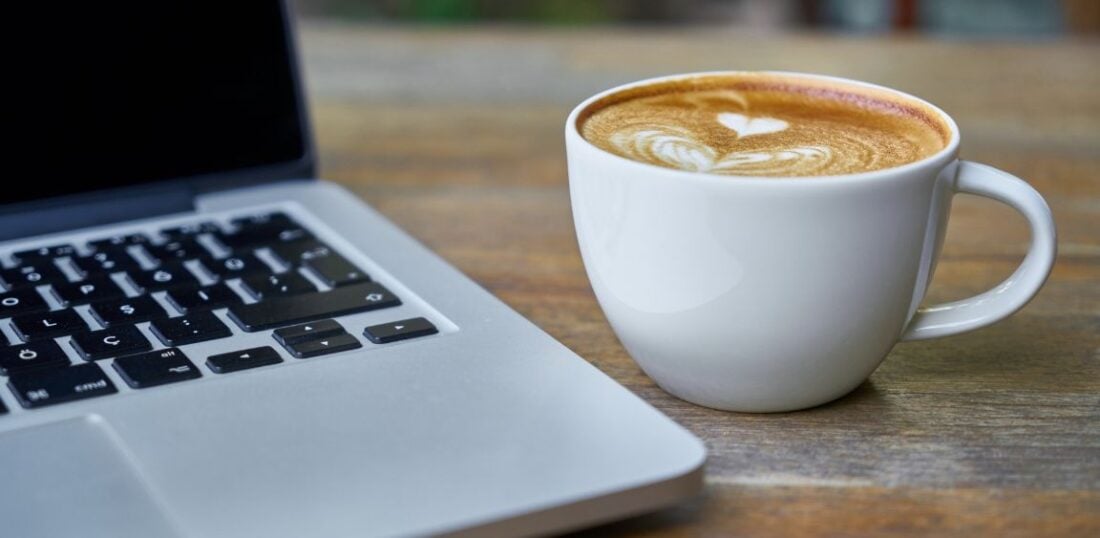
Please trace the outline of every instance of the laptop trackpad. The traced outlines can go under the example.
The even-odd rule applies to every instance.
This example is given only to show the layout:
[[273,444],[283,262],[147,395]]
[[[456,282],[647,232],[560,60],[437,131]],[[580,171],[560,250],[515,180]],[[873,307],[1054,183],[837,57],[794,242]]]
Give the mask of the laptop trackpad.
[[84,417],[0,434],[0,522],[5,536],[38,537],[80,536],[85,537],[173,537],[179,535],[155,501],[150,491],[127,456],[118,438],[101,417]]

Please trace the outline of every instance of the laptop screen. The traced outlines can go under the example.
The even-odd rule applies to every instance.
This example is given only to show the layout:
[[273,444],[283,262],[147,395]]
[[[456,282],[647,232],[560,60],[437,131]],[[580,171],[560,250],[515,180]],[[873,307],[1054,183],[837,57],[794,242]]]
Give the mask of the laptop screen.
[[26,2],[5,14],[7,25],[20,27],[20,43],[8,36],[4,56],[15,64],[5,77],[10,93],[6,100],[5,129],[17,139],[5,144],[7,180],[19,183],[0,190],[0,204],[276,164],[300,159],[306,150],[281,2],[274,0],[158,0],[139,2]]

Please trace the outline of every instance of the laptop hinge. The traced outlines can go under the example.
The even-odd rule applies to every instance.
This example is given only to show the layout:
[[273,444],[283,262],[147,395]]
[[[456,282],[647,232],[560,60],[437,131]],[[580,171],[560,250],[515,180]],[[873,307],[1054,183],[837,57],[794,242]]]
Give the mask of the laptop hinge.
[[194,189],[184,182],[170,182],[151,186],[134,187],[73,196],[54,198],[36,203],[20,205],[17,210],[0,212],[0,240],[16,239],[83,228],[194,210]]

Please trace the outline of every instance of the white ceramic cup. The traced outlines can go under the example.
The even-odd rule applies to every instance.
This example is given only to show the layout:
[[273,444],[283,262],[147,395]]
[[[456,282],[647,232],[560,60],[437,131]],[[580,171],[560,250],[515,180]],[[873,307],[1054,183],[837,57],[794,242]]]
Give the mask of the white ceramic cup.
[[[1007,317],[1025,305],[1045,282],[1056,256],[1056,234],[1051,212],[1042,197],[1024,181],[988,166],[958,159],[959,135],[956,123],[942,110],[901,92],[846,79],[794,73],[773,74],[882,89],[904,101],[919,101],[936,111],[950,130],[950,141],[942,151],[914,163],[871,172],[810,178],[733,177],[665,168],[630,160],[599,149],[579,135],[577,121],[582,111],[603,97],[636,86],[718,73],[697,73],[646,80],[614,88],[585,100],[569,115],[565,130],[571,201],[577,235],[586,270],[600,304],[619,339],[641,368],[669,393],[699,405],[731,411],[776,412],[812,407],[845,395],[866,379],[897,342],[940,337],[977,329]],[[952,198],[957,192],[997,199],[1023,214],[1031,228],[1031,243],[1023,262],[1008,279],[983,294],[950,303],[920,307],[942,245]]]

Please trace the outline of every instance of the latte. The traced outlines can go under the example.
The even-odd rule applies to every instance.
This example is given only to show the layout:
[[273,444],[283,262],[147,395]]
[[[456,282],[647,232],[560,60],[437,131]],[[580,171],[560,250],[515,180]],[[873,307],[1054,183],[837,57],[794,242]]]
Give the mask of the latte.
[[936,111],[921,102],[882,90],[820,79],[763,73],[696,76],[633,87],[607,96],[593,103],[579,115],[577,126],[582,136],[595,146],[628,159],[674,169],[737,176],[828,176],[872,171],[904,165],[931,156],[947,146],[951,131]]

